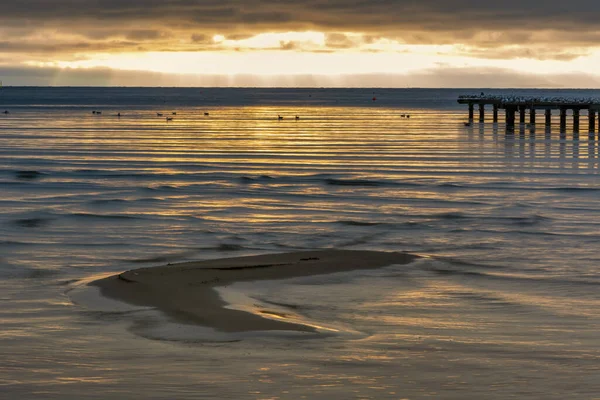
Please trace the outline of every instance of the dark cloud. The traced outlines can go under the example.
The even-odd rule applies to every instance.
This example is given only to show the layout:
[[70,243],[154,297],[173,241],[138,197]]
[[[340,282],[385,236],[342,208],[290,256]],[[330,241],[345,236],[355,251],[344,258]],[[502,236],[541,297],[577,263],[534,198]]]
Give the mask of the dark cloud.
[[535,1],[512,0],[496,1],[447,0],[306,0],[301,2],[294,0],[146,0],[142,2],[134,0],[20,0],[3,3],[0,19],[5,27],[9,23],[16,25],[39,23],[68,29],[85,31],[87,27],[106,26],[119,30],[125,30],[142,23],[150,25],[150,30],[160,27],[164,29],[225,29],[239,31],[261,29],[285,29],[304,27],[332,31],[384,32],[397,35],[421,34],[423,41],[435,42],[437,33],[450,34],[457,39],[479,31],[498,32],[508,32],[506,36],[500,35],[494,40],[526,40],[527,34],[520,38],[509,34],[513,31],[525,31],[551,30],[555,32],[576,32],[572,39],[586,41],[584,32],[600,30],[600,3],[596,0],[572,0],[568,2],[555,0]]
[[247,34],[227,34],[226,37],[227,40],[235,40],[235,41],[247,39],[252,37],[253,35],[254,34],[250,34],[246,33]]
[[132,30],[126,34],[126,38],[130,40],[139,41],[155,40],[158,39],[163,38],[168,35],[164,32],[154,29],[146,29],[142,30]]
[[138,42],[113,41],[100,43],[84,42],[50,42],[42,43],[38,42],[24,43],[19,43],[4,41],[0,41],[0,52],[17,52],[40,53],[57,52],[61,51],[72,52],[93,50],[94,51],[100,51],[124,49],[132,48],[138,45]]
[[204,34],[192,34],[191,37],[191,41],[195,43],[204,43],[208,42],[212,40],[208,35]]
[[[260,33],[311,30],[324,32],[327,40],[322,48],[307,47],[295,42],[283,42],[279,48],[286,50],[328,52],[354,48],[357,44],[371,44],[383,38],[410,44],[464,44],[463,55],[493,59],[530,58],[568,61],[586,54],[600,43],[600,0],[542,1],[507,0],[499,1],[447,0],[146,0],[16,0],[3,2],[0,15],[0,52],[13,54],[14,61],[29,58],[34,61],[79,59],[93,53],[151,51],[191,51],[218,50],[224,48],[211,39],[217,33],[230,40],[247,38]],[[348,32],[362,34],[358,38]]]

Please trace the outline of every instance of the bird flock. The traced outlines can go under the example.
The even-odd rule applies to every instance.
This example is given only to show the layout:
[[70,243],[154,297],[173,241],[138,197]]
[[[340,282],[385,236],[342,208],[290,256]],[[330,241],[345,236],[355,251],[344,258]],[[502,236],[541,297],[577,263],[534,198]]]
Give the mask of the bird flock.
[[587,105],[592,104],[600,104],[600,99],[591,97],[574,98],[570,97],[559,97],[555,96],[551,97],[524,96],[508,95],[487,95],[482,93],[479,95],[463,95],[459,96],[459,100],[470,100],[479,101],[484,100],[498,102],[502,103],[519,104],[544,103],[567,104]]
[[[156,112],[156,116],[163,118],[168,122],[174,120],[173,116],[177,115],[176,111],[171,113],[172,116],[166,116],[161,112]],[[487,99],[491,98],[488,96],[486,97],[482,92],[480,96],[459,96],[459,99],[479,99],[479,100],[483,98]],[[97,115],[102,115],[102,111],[98,110],[92,110],[92,114]],[[400,114],[400,117],[410,119],[412,115],[408,114]],[[277,119],[280,121],[284,119],[284,117],[278,114]],[[296,114],[294,119],[297,121],[300,120],[300,116]],[[115,116],[119,118],[123,116],[119,111]],[[372,101],[376,101],[375,92],[373,93]],[[204,116],[210,116],[209,112],[203,112]],[[1,113],[5,114],[9,114],[9,110],[6,110]],[[309,97],[313,97],[310,94]]]
[[[175,120],[173,116],[177,115],[177,112],[174,111],[170,113],[172,116],[165,116],[164,113],[158,112],[156,112],[156,116],[159,117],[164,117],[167,122]],[[93,109],[92,114],[97,115],[101,115],[103,111],[94,110]],[[124,115],[119,112],[115,115],[119,118]],[[203,112],[204,116],[210,116],[209,112]],[[8,111],[5,111],[6,114],[8,114]]]
[[[173,111],[170,116],[166,115],[162,112],[156,112],[156,116],[162,118],[164,117],[167,122],[175,120],[173,116],[177,116],[177,112]],[[102,111],[98,110],[93,110],[90,112],[94,115],[102,115]],[[399,115],[400,117],[410,119],[412,115],[404,113]],[[121,112],[117,112],[117,114],[113,114],[120,119],[123,115],[124,116]],[[277,115],[277,119],[280,121],[285,118],[281,115]],[[296,121],[300,121],[300,116],[296,114],[294,118]],[[204,112],[203,115],[206,116],[210,116],[210,112]],[[9,110],[6,110],[1,113],[5,114],[9,114]],[[467,96],[462,96],[465,97]]]
[[[175,116],[178,114],[174,111],[170,113],[173,116],[167,116],[162,112],[156,112],[156,116],[161,118],[164,117],[167,122],[169,121],[173,121]],[[101,115],[102,111],[97,110],[93,110],[91,114],[97,115]],[[277,117],[278,120],[283,120],[284,118],[283,116],[279,115]],[[295,115],[295,119],[296,121],[300,120],[300,116],[299,115]],[[204,112],[203,115],[206,116],[210,116],[210,112]],[[120,118],[122,116],[124,116],[119,112],[115,115]],[[403,119],[404,117],[411,118],[409,117],[411,116],[402,114]],[[3,114],[8,114],[9,112],[4,110]]]

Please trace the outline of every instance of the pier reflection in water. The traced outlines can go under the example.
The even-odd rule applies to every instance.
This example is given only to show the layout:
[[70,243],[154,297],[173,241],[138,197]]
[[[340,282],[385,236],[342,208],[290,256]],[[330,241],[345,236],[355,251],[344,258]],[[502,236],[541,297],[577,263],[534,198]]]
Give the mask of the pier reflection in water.
[[467,137],[471,143],[477,142],[480,147],[484,148],[490,145],[501,146],[505,155],[504,162],[517,166],[521,163],[527,163],[528,167],[536,166],[553,169],[564,168],[587,170],[596,170],[600,169],[599,159],[600,155],[600,138],[596,138],[594,133],[565,132],[553,133],[549,127],[540,126],[537,131],[535,126],[521,125],[514,131],[508,129],[502,124],[491,123],[487,124],[483,123],[467,127]]

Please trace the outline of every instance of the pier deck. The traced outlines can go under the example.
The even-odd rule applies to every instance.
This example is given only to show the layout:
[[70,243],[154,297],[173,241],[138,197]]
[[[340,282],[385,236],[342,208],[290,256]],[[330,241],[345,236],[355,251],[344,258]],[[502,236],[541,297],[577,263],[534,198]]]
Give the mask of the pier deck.
[[565,133],[566,129],[567,114],[571,111],[574,132],[579,132],[579,126],[581,111],[585,110],[588,117],[588,125],[590,133],[594,133],[596,128],[596,115],[600,113],[600,99],[590,98],[572,98],[504,96],[488,95],[475,95],[459,96],[458,104],[467,104],[469,108],[469,122],[474,121],[474,106],[479,105],[479,122],[485,122],[485,106],[490,104],[493,108],[493,122],[498,122],[498,110],[502,108],[505,112],[506,126],[507,130],[514,130],[516,113],[519,112],[519,122],[524,125],[528,112],[530,118],[529,123],[534,126],[536,122],[536,110],[544,110],[545,118],[545,123],[547,130],[551,126],[553,110],[558,110],[560,117],[560,131]]

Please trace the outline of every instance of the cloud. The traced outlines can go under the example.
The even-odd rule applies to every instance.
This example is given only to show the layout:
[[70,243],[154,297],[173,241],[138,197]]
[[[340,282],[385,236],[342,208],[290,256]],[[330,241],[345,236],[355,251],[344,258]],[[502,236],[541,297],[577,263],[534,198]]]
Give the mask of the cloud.
[[585,57],[591,53],[584,48],[558,48],[550,47],[545,45],[541,46],[532,45],[528,47],[524,46],[505,46],[497,48],[488,48],[474,47],[464,48],[456,53],[463,56],[471,57],[493,59],[502,60],[522,58],[542,60],[571,61],[580,57]]
[[294,50],[298,48],[298,44],[294,41],[280,41],[280,49],[283,50]]
[[[556,43],[586,46],[596,45],[600,31],[600,3],[596,0],[572,0],[568,2],[555,0],[537,1],[507,0],[495,2],[464,0],[345,0],[306,0],[302,2],[287,0],[147,0],[143,2],[131,0],[20,0],[3,3],[0,20],[5,40],[7,36],[16,41],[22,34],[23,27],[34,31],[37,25],[58,32],[75,33],[97,39],[100,33],[141,41],[161,39],[166,35],[189,38],[191,34],[210,35],[214,33],[252,35],[266,31],[317,30],[329,33],[356,32],[402,40],[407,43],[426,44],[460,43],[491,47],[511,44]],[[131,27],[144,26],[141,30]]]
[[[351,48],[356,47],[357,41],[353,40],[345,34],[339,33],[330,33],[326,35],[325,42],[326,46],[330,48],[347,49]],[[362,38],[362,42],[366,42],[368,41]]]
[[[89,59],[110,53],[232,51],[249,52],[266,48],[292,53],[297,52],[329,53],[360,51],[370,54],[389,51],[386,44],[400,47],[392,51],[403,52],[402,45],[452,45],[458,48],[452,55],[490,60],[535,59],[567,62],[585,56],[600,46],[600,0],[543,1],[507,0],[492,2],[465,0],[288,0],[115,0],[19,0],[5,2],[0,13],[0,65],[46,65],[55,61],[65,62]],[[264,47],[257,38],[272,32],[283,33],[315,32],[323,34],[323,43],[292,38],[274,39],[274,43]],[[224,40],[214,41],[214,35],[222,35]]]
[[154,40],[162,38],[166,36],[166,33],[159,30],[153,29],[139,29],[137,30],[133,30],[127,33],[126,36],[127,39],[135,41],[143,41]]
[[213,40],[206,34],[199,34],[195,33],[191,35],[191,41],[195,43],[207,43]]

